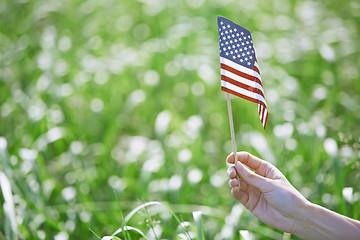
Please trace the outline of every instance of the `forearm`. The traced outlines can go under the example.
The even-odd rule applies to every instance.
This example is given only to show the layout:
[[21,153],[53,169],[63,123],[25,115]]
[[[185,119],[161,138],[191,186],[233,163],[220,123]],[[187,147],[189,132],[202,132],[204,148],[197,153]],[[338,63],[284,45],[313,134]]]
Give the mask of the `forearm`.
[[295,225],[293,234],[303,239],[315,239],[319,240],[324,239],[328,240],[331,239],[360,239],[360,222],[341,215],[324,208],[318,205],[313,204],[309,203],[308,207],[299,214],[299,219]]

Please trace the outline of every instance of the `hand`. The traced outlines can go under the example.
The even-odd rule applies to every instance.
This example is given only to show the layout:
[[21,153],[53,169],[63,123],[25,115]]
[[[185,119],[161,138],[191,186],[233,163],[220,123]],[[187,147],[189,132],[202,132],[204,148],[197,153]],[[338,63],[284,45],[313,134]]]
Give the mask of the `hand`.
[[[275,166],[252,155],[246,152],[238,152],[237,157],[238,161],[236,166],[230,166],[227,172],[230,179],[229,184],[233,196],[257,217],[266,224],[283,231],[293,233],[298,222],[301,210],[305,208],[310,204],[289,182],[285,177]],[[234,164],[234,155],[230,154],[227,158],[227,163]],[[240,183],[240,189],[235,175],[239,175]],[[253,172],[243,165],[245,165],[254,170]]]

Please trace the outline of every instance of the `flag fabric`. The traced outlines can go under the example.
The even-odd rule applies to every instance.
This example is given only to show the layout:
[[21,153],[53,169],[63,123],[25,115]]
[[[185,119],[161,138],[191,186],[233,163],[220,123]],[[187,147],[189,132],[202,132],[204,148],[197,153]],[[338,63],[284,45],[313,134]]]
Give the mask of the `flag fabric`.
[[268,112],[258,64],[256,57],[251,35],[249,31],[225,18],[218,16],[218,21],[220,60],[221,76],[221,90],[258,104],[258,111],[263,128],[265,129],[268,117]]

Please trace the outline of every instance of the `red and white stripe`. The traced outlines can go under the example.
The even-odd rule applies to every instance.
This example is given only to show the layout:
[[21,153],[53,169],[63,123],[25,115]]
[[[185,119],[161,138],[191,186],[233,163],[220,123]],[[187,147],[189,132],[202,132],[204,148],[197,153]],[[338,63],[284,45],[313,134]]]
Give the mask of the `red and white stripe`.
[[268,115],[267,107],[263,88],[260,75],[259,67],[256,58],[255,63],[252,69],[247,68],[225,58],[220,57],[221,71],[221,90],[232,94],[258,104],[258,110],[261,122],[265,130],[267,121]]

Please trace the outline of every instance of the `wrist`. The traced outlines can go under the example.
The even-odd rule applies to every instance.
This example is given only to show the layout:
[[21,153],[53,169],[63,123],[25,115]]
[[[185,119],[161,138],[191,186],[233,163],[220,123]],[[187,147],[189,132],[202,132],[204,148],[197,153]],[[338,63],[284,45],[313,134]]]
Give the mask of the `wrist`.
[[301,238],[307,238],[307,233],[311,232],[311,229],[314,227],[315,221],[314,217],[318,214],[317,213],[319,206],[310,202],[307,200],[302,204],[304,204],[302,207],[298,208],[299,210],[298,214],[294,222],[293,230],[292,234],[293,234]]

